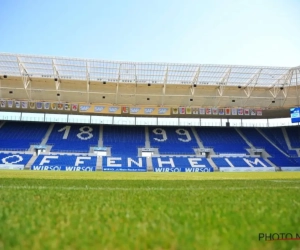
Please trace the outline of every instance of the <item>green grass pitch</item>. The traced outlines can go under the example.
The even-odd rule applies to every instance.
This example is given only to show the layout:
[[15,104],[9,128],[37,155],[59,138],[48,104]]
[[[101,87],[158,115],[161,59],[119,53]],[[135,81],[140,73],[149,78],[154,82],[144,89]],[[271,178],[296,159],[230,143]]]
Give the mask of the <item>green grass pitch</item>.
[[0,249],[68,249],[72,250],[81,249],[156,249],[180,249],[184,250],[195,249],[254,249],[281,249],[300,249],[300,240],[290,241],[259,241],[259,233],[300,233],[300,172],[250,173],[148,173],[68,172],[0,171]]

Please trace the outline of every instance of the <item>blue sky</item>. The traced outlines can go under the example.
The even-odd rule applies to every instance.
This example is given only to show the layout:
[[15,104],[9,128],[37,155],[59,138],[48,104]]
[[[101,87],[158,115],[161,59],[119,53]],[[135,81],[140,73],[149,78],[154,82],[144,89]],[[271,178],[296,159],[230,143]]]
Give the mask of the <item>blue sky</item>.
[[269,66],[300,66],[300,0],[200,0],[87,0],[83,1],[73,0],[0,0],[0,52],[41,55],[45,55],[112,60],[147,62],[163,62],[186,63],[221,64],[264,65]]

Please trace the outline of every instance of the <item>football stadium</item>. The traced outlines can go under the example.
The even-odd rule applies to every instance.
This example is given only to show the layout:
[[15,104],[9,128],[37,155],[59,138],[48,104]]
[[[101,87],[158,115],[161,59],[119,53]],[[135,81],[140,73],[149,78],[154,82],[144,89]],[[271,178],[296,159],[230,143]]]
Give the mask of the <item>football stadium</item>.
[[17,1],[1,0],[0,9],[0,250],[240,250],[300,250],[300,46],[300,0],[210,0],[150,0],[86,0]]
[[279,67],[145,63],[109,61],[0,53],[1,110],[0,117],[1,220],[1,243],[3,248],[62,249],[229,249],[233,246],[240,249],[299,249],[299,216],[300,160],[299,95],[300,67],[289,68]]

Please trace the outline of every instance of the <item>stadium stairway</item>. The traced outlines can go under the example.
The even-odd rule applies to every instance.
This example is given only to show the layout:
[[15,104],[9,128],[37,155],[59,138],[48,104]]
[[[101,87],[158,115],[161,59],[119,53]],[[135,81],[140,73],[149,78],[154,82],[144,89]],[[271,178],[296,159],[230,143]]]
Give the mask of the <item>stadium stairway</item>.
[[291,144],[285,128],[282,127],[281,129],[283,134],[284,138],[289,150],[292,150]]
[[235,129],[239,135],[243,138],[243,140],[247,143],[251,150],[254,150],[255,148],[252,143],[248,140],[240,130],[239,128],[235,128]]
[[147,157],[146,160],[147,167],[147,171],[152,172],[153,172],[153,166],[151,157]]
[[39,155],[34,154],[33,155],[26,165],[25,165],[24,169],[26,170],[30,170],[30,169],[32,165],[36,160],[38,156]]
[[299,126],[286,127],[285,129],[287,134],[290,141],[291,147],[294,148],[300,148],[300,126],[298,125]]
[[298,156],[299,158],[300,156],[300,148],[294,148],[291,146],[291,142],[289,138],[287,133],[286,128],[282,127],[281,130],[282,128],[282,132],[285,139],[285,141],[289,150],[295,150]]
[[[237,132],[243,139],[248,145],[250,147],[249,151],[250,155],[254,155],[254,150],[256,149],[254,145],[250,142],[240,129],[236,127],[235,129]],[[277,169],[277,170],[281,169],[279,168],[273,163],[268,159],[268,157],[272,157],[264,150],[262,154],[262,158],[271,166]]]
[[289,157],[289,155],[280,148],[275,144],[274,144],[272,140],[269,139],[261,129],[257,128],[255,129],[271,144],[279,151],[287,157]]
[[98,156],[97,158],[96,165],[96,171],[102,171],[103,162],[103,158]]
[[[202,149],[204,149],[205,148],[195,128],[196,127],[191,127],[192,133],[193,133],[199,148]],[[210,156],[206,158],[209,163],[213,168],[215,172],[218,171],[219,171],[219,169],[216,165],[211,158],[211,156]],[[210,155],[215,155],[215,152],[211,148]],[[197,156],[201,153],[196,151],[196,156]]]
[[[150,148],[149,130],[148,126],[145,126],[145,146],[146,148]],[[147,171],[153,171],[153,167],[151,158],[149,157],[146,158]],[[141,156],[140,149],[139,151],[139,156]],[[154,150],[157,152],[158,154],[158,150]]]
[[107,151],[105,152],[107,152],[107,156],[112,156],[111,151],[111,147],[107,147]]
[[145,146],[146,148],[150,148],[149,132],[149,130],[148,126],[145,126]]
[[0,130],[1,128],[5,123],[5,121],[1,121],[3,122],[0,122]]
[[103,125],[100,125],[99,128],[99,134],[98,147],[103,147]]
[[280,168],[278,167],[272,162],[267,158],[263,158],[270,166],[275,168],[277,170],[275,171],[280,171]]
[[46,145],[49,137],[54,127],[54,123],[51,123],[49,126],[49,127],[45,135],[42,140],[41,145]]
[[210,157],[206,158],[210,165],[213,167],[214,171],[214,172],[218,172],[219,170],[219,169],[215,163],[212,159],[213,158]]
[[[192,132],[195,138],[198,145],[199,149],[194,149],[195,151],[196,156],[199,156],[200,154],[199,148],[200,150],[203,149],[207,148],[203,145],[203,142],[196,130],[195,127],[191,127]],[[216,153],[215,153],[213,148],[209,148],[210,152],[210,155],[216,155]],[[216,168],[218,169],[217,166]]]
[[[47,131],[43,137],[42,141],[41,141],[40,145],[45,145],[46,147],[46,151],[44,152],[50,152],[52,147],[52,145],[46,145],[49,137],[54,127],[54,123],[50,123]],[[35,145],[31,145],[28,151],[29,152],[35,152]],[[30,161],[27,163],[30,164]]]
[[199,148],[202,149],[204,149],[204,146],[199,136],[196,131],[195,127],[191,127],[192,132],[195,138]]

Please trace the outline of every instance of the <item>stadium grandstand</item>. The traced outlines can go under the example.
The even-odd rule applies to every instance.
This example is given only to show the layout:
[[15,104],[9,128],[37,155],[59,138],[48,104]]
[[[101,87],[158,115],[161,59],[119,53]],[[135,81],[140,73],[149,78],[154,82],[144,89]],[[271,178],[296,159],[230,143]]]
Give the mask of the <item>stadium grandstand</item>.
[[56,170],[69,171],[176,172],[208,172],[219,171],[223,172],[270,171],[300,171],[300,137],[299,118],[299,96],[300,68],[250,66],[122,62],[0,53],[0,169]]

